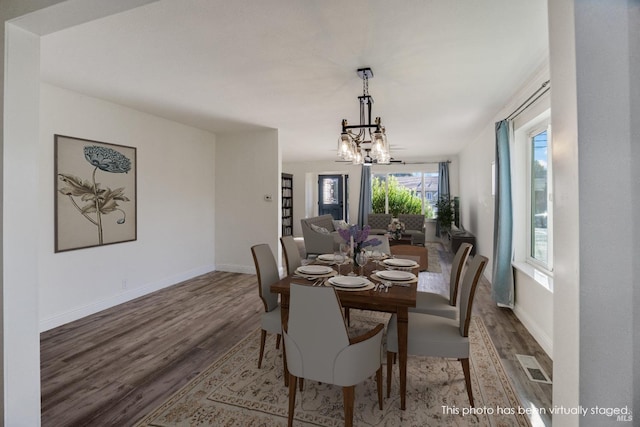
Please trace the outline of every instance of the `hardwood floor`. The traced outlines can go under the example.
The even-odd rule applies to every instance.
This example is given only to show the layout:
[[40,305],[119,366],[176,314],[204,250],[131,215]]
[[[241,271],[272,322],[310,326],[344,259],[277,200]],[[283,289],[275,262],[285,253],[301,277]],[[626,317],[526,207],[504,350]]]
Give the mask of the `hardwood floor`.
[[[263,306],[258,296],[256,279],[254,275],[219,272],[212,272],[51,330],[41,334],[42,426],[127,426],[135,423],[222,355],[244,336],[258,327]],[[474,313],[483,318],[505,367],[524,407],[551,407],[551,386],[530,382],[518,364],[515,354],[534,355],[548,374],[552,373],[552,363],[510,310],[497,308],[490,300],[488,281],[483,280],[476,295]],[[452,256],[449,252],[442,251],[439,255],[443,274],[429,273],[429,285],[445,292]],[[533,425],[551,425],[550,419],[546,416]],[[275,337],[270,336],[267,345],[275,345]]]

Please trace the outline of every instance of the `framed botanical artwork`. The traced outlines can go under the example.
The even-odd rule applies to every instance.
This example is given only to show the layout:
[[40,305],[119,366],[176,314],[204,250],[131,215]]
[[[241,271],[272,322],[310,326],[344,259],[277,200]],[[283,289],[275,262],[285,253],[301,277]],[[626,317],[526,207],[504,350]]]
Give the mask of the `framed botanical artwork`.
[[136,171],[136,148],[55,134],[54,138],[55,210],[55,252],[60,252],[137,240]]

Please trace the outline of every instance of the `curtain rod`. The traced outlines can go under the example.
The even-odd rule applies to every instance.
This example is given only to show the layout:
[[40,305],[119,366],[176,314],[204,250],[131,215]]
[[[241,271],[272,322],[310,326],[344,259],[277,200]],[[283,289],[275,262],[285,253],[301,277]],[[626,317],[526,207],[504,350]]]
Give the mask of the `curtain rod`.
[[446,163],[450,163],[453,161],[449,160],[445,160],[443,161],[420,161],[410,162],[412,161],[407,162],[403,161],[399,162],[393,162],[389,164],[384,164],[387,165],[400,164],[404,165],[419,164],[433,164]]
[[550,90],[550,80],[545,81],[533,94],[511,113],[505,120],[512,120],[514,119],[523,112],[534,103],[542,96],[548,91]]

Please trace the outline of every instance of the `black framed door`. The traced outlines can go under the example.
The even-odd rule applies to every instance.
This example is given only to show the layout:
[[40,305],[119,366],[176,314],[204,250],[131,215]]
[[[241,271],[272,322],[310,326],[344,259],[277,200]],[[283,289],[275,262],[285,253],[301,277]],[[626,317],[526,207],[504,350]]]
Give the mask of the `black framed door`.
[[336,220],[344,220],[348,222],[348,198],[347,189],[348,175],[319,175],[318,180],[318,209],[319,215],[330,214]]

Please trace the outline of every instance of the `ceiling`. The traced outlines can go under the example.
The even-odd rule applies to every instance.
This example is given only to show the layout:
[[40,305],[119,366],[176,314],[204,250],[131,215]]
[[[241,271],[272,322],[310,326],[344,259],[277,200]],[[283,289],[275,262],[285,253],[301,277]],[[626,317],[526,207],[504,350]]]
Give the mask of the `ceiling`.
[[284,161],[334,160],[341,119],[358,122],[358,95],[362,95],[362,82],[355,70],[371,66],[374,76],[369,82],[369,92],[374,98],[373,116],[381,116],[395,158],[414,160],[454,155],[464,148],[494,117],[507,102],[548,59],[548,45],[546,0],[261,0],[163,0],[45,36],[41,40],[41,73],[46,82],[217,133],[273,128],[278,130]]

